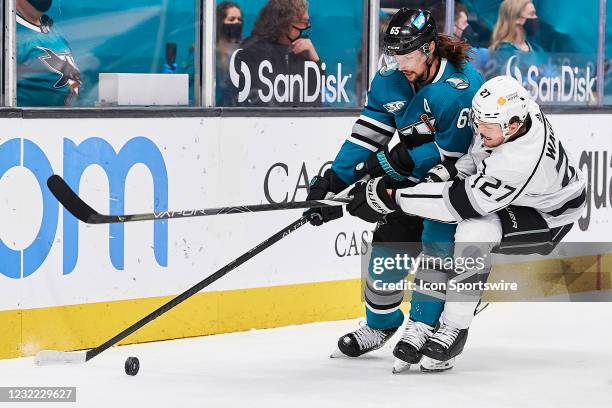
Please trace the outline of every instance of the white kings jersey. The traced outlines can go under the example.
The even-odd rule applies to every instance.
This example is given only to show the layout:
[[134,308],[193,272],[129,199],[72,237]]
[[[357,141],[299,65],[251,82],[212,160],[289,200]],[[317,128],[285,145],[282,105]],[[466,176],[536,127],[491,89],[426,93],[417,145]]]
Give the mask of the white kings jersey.
[[586,200],[586,184],[583,175],[570,158],[537,104],[532,101],[529,107],[530,128],[526,134],[492,149],[487,148],[482,144],[480,136],[476,134],[467,154],[458,159],[455,165],[458,172],[457,178],[444,182],[422,183],[413,187],[396,190],[394,199],[405,213],[451,223],[492,213],[511,205],[536,208],[551,229],[578,221],[582,214]]

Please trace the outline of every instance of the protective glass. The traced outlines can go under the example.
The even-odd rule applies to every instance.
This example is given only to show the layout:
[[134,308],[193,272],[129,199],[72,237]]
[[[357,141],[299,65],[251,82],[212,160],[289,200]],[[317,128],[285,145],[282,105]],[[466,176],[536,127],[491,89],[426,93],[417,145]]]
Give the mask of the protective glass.
[[415,50],[410,52],[410,53],[398,55],[390,51],[385,46],[383,57],[388,70],[394,70],[399,69],[401,65],[414,64],[419,62],[419,59],[423,59],[424,55],[420,49]]
[[399,64],[396,58],[396,55],[394,55],[389,51],[387,47],[384,48],[383,57],[387,70],[390,71],[396,70],[399,68]]

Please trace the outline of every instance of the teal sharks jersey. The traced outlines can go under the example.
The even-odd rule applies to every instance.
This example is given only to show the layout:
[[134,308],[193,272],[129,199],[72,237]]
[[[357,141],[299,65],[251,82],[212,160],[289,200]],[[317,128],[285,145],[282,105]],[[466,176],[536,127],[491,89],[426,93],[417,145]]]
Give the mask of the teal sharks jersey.
[[17,106],[70,106],[73,97],[77,95],[81,84],[79,70],[76,65],[70,48],[66,40],[51,27],[33,25],[17,14],[16,19],[17,93]]
[[354,169],[356,165],[364,161],[374,152],[378,151],[389,143],[394,144],[393,138],[398,138],[408,147],[408,152],[415,164],[411,177],[416,181],[424,177],[428,170],[443,160],[456,159],[467,152],[472,138],[472,132],[468,122],[472,98],[484,81],[480,73],[468,62],[462,67],[456,67],[445,59],[441,59],[440,65],[433,81],[417,90],[400,71],[390,71],[380,70],[372,80],[366,103],[349,136],[342,146],[332,165],[334,172],[347,184],[355,181]]

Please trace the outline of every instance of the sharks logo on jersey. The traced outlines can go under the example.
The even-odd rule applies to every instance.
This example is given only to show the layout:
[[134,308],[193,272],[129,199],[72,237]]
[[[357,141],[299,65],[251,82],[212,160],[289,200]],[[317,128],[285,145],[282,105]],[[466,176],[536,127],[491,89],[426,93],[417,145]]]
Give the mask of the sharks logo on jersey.
[[383,106],[388,112],[393,113],[400,111],[406,104],[406,102],[404,101],[395,101],[384,104]]
[[467,77],[467,76],[462,73],[456,73],[458,72],[454,73],[447,79],[444,82],[449,84],[452,88],[459,90],[463,90],[468,88],[470,85],[469,81]]
[[81,83],[80,78],[80,72],[76,64],[72,55],[68,53],[56,53],[50,49],[38,46],[38,48],[46,54],[38,59],[53,71],[60,75],[60,76],[53,86],[55,88],[61,88],[68,85],[73,93],[78,94],[78,89]]
[[435,125],[437,120],[433,117],[431,117],[425,113],[420,114],[420,121],[411,124],[400,129],[399,130],[400,133],[405,136],[414,134],[429,135],[433,135],[436,130]]

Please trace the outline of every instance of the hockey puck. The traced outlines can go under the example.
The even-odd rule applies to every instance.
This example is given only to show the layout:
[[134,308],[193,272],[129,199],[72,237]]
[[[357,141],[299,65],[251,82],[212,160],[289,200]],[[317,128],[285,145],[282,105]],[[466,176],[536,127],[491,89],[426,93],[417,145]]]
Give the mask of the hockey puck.
[[125,362],[125,371],[127,375],[134,376],[139,372],[140,365],[139,361],[137,357],[128,357]]

